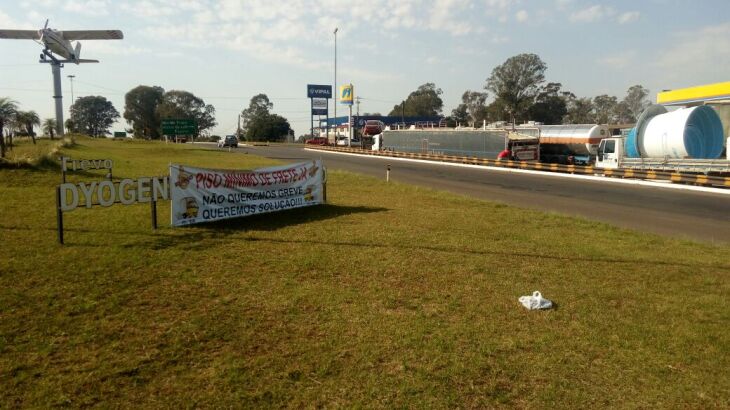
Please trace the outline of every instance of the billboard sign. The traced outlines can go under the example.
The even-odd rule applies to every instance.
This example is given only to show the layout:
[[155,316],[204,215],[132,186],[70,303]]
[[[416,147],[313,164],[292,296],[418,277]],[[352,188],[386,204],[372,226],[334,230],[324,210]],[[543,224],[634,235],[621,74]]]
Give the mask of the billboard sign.
[[352,105],[354,97],[354,89],[352,84],[347,84],[349,85],[344,85],[340,87],[340,93],[339,95],[340,103],[346,105]]
[[307,98],[332,98],[332,85],[323,85],[307,84]]
[[180,226],[285,210],[320,204],[325,202],[325,171],[320,160],[254,170],[221,170],[197,168],[181,165],[170,165],[171,208],[171,221],[173,226]]
[[161,119],[161,126],[163,135],[195,135],[197,131],[197,127],[195,119]]
[[311,101],[312,102],[311,113],[313,115],[327,115],[328,111],[328,100],[325,98],[312,98]]

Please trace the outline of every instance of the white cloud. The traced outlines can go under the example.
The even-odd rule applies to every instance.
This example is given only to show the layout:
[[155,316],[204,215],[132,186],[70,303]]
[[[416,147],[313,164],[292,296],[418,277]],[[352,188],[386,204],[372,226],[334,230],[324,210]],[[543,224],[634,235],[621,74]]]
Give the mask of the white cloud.
[[603,19],[603,18],[614,14],[613,10],[609,7],[599,5],[595,5],[581,10],[576,11],[571,14],[569,18],[571,22],[582,23],[589,23],[598,21]]
[[631,12],[626,12],[621,14],[618,18],[618,23],[624,25],[622,24],[626,24],[634,22],[638,20],[640,16],[640,12],[636,11],[629,11]]
[[171,16],[176,14],[176,9],[171,6],[152,1],[145,0],[133,3],[124,3],[121,5],[121,9],[132,14],[137,17],[152,20],[156,20],[164,16]]
[[519,22],[525,22],[529,19],[529,15],[527,11],[525,10],[519,10],[515,15],[516,20]]
[[627,50],[615,54],[611,54],[601,58],[598,60],[598,64],[603,66],[607,66],[614,69],[622,70],[636,63],[638,53],[634,50]]
[[486,0],[485,5],[488,10],[496,10],[501,13],[507,11],[511,8],[513,4],[518,2],[515,0]]
[[48,8],[57,6],[60,0],[35,0],[33,1],[21,1],[20,6],[25,9],[34,8],[36,9],[40,7]]
[[116,41],[86,41],[88,42],[83,42],[82,51],[84,58],[94,58],[94,56],[98,54],[107,55],[116,55],[127,56],[152,53],[149,48],[139,47]]
[[17,28],[18,24],[8,15],[1,10],[0,11],[0,27],[9,28]]
[[706,27],[700,30],[678,33],[667,50],[657,50],[657,56],[654,60],[654,69],[667,84],[660,85],[661,88],[672,88],[679,86],[695,85],[721,81],[727,81],[727,69],[730,65],[730,23]]
[[109,8],[110,4],[108,0],[68,0],[64,5],[63,10],[89,16],[103,16],[109,14]]
[[466,19],[460,18],[460,13],[468,9],[470,4],[469,0],[437,0],[428,10],[430,13],[428,20],[428,28],[435,31],[444,31],[456,36],[468,34],[474,30],[472,26]]

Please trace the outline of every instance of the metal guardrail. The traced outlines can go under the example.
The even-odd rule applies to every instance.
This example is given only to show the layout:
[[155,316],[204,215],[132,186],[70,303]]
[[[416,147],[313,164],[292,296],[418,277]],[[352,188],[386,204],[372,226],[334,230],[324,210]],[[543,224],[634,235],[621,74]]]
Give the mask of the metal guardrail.
[[306,148],[328,151],[352,153],[371,156],[416,159],[444,162],[532,170],[587,175],[600,175],[612,177],[646,179],[670,181],[676,183],[696,184],[706,186],[713,186],[730,187],[730,177],[701,175],[683,172],[650,170],[624,169],[606,169],[589,166],[550,164],[536,162],[505,160],[497,160],[474,157],[440,155],[417,153],[411,153],[391,151],[375,151],[355,148],[320,146],[310,146]]

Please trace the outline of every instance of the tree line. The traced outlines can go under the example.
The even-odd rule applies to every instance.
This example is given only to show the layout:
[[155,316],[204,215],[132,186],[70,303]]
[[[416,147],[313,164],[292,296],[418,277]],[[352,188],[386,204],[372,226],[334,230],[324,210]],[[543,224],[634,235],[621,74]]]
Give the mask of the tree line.
[[[161,122],[165,119],[194,119],[197,125],[195,137],[206,136],[211,129],[217,125],[214,105],[206,104],[203,99],[187,91],[179,90],[164,91],[163,87],[140,85],[125,93],[125,105],[123,117],[131,128],[127,130],[136,138],[158,139],[162,137]],[[112,103],[102,96],[84,96],[76,99],[70,109],[70,116],[64,125],[68,132],[100,137],[110,134],[110,128],[121,116]],[[273,104],[265,94],[258,94],[251,98],[249,105],[241,111],[243,126],[238,136],[253,141],[275,141],[285,139],[292,131],[287,119],[271,112]],[[34,126],[41,126],[44,133],[52,138],[55,137],[56,120],[50,117],[42,122],[35,111],[21,111],[18,107],[18,103],[10,98],[1,97],[0,104],[0,153],[4,158],[6,148],[12,145],[12,136],[30,136],[35,144],[35,134]]]
[[[641,85],[630,86],[622,100],[605,94],[590,98],[580,98],[570,91],[562,90],[562,83],[545,81],[546,64],[537,54],[519,54],[508,59],[502,64],[494,68],[484,85],[484,91],[467,90],[462,94],[461,103],[446,117],[450,125],[461,125],[478,126],[484,122],[502,121],[520,123],[528,121],[535,121],[548,124],[608,123],[635,123],[639,115],[649,104],[648,97],[649,91]],[[433,83],[427,83],[420,86],[391,110],[388,116],[432,116],[441,115],[443,110],[442,90]],[[493,98],[488,104],[490,93]]]
[[36,144],[35,136],[36,138],[35,126],[41,127],[43,132],[48,135],[53,139],[55,135],[55,120],[51,118],[46,119],[42,121],[37,113],[32,110],[26,111],[20,110],[17,102],[7,97],[0,97],[0,157],[4,158],[7,150],[13,148],[13,138],[17,136],[26,136],[32,139],[33,144]]
[[[196,121],[197,127],[196,137],[206,135],[208,131],[217,125],[215,118],[215,108],[190,92],[177,90],[165,91],[162,87],[141,85],[128,92],[125,96],[125,105],[124,118],[131,127],[131,132],[137,138],[158,139],[162,136],[161,123],[163,119],[192,119]],[[248,108],[242,109],[241,116],[243,123],[238,137],[253,141],[275,141],[284,139],[290,132],[291,128],[287,119],[277,114],[270,113],[274,105],[265,94],[258,94],[251,98]]]

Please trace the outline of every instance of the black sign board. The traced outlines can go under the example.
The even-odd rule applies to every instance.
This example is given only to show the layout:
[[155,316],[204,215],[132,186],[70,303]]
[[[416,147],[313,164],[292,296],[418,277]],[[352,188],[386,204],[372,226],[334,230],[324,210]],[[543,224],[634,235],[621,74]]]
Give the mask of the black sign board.
[[307,84],[307,98],[332,98],[332,85],[321,85]]

